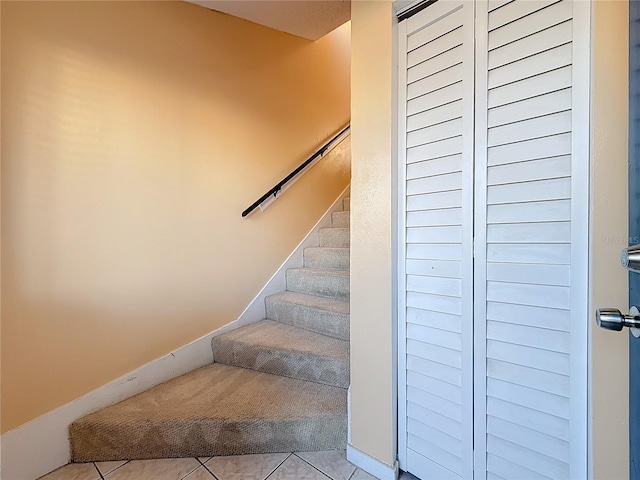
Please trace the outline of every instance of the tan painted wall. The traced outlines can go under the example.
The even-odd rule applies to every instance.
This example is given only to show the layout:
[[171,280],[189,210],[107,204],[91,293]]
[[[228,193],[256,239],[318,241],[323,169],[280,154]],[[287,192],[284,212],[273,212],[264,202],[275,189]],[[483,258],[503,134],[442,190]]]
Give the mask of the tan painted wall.
[[349,181],[349,165],[342,161],[320,163],[266,212],[241,220],[240,213],[350,119],[350,32],[348,24],[315,43],[183,2],[2,2],[2,431],[8,431],[235,319]]
[[393,10],[391,1],[357,1],[352,1],[352,105],[351,264],[351,442],[355,448],[389,465],[395,460],[393,445],[395,435],[393,394],[392,337],[392,146],[393,91],[392,86],[392,26]]
[[[393,437],[391,419],[394,412],[391,402],[392,335],[391,322],[391,197],[392,167],[391,139],[392,99],[387,95],[391,87],[392,52],[392,13],[388,2],[356,1],[352,5],[352,115],[353,119],[352,150],[352,254],[351,267],[352,289],[351,311],[352,321],[352,442],[355,447],[388,464],[392,463]],[[627,153],[627,75],[628,3],[624,1],[594,1],[593,104],[593,230],[597,232],[613,232],[614,241],[604,240],[601,233],[592,236],[592,310],[600,306],[627,308],[627,275],[619,265],[619,254],[627,235],[626,163]],[[594,329],[592,334],[593,430],[594,479],[628,479],[628,426],[627,335]]]
[[[598,1],[594,4],[593,35],[593,62],[592,91],[593,125],[592,152],[593,172],[591,260],[592,289],[591,298],[591,312],[600,307],[612,307],[628,311],[628,274],[620,265],[619,257],[621,249],[627,246],[628,228],[627,186],[628,114],[628,1]],[[629,478],[628,421],[628,332],[608,332],[592,325],[593,466],[595,479],[625,479]],[[616,406],[611,408],[612,400]]]

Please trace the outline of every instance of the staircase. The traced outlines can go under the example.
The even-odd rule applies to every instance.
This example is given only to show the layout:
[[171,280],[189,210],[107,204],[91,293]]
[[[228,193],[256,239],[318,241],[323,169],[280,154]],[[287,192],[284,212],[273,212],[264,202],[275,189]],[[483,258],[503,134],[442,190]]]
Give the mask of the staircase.
[[266,298],[266,319],[215,337],[212,342],[213,363],[164,383],[142,393],[73,422],[69,429],[73,462],[122,460],[344,449],[347,435],[347,388],[349,384],[349,198],[343,201],[344,211],[332,213],[332,227],[319,230],[319,247],[304,249],[304,267],[287,270],[287,290]]

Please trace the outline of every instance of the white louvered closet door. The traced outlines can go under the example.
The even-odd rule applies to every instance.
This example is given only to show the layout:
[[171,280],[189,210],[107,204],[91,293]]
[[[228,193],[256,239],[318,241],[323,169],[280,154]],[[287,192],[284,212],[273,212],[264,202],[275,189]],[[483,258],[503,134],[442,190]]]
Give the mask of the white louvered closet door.
[[400,243],[404,248],[399,275],[400,295],[399,452],[401,467],[424,480],[452,478],[501,479],[554,479],[587,478],[587,338],[589,159],[588,102],[589,2],[565,0],[462,1],[440,0],[400,24],[400,189],[403,198]]
[[588,97],[583,86],[589,74],[581,55],[588,54],[588,39],[582,44],[575,39],[588,30],[588,18],[581,18],[588,2],[564,0],[517,1],[477,3],[476,163],[476,263],[475,270],[476,394],[476,477],[495,479],[553,479],[586,478],[587,379],[587,314],[588,158]]
[[400,275],[401,291],[406,290],[400,299],[405,320],[400,326],[405,367],[400,370],[400,381],[407,385],[399,391],[401,429],[406,429],[399,442],[401,461],[407,470],[422,478],[447,479],[468,479],[473,473],[472,443],[473,439],[473,344],[472,303],[464,300],[472,297],[473,161],[474,44],[473,29],[474,4],[468,1],[440,1],[400,24],[406,55],[401,57],[401,68],[406,74],[406,90],[401,88],[400,108],[405,108],[406,134],[399,137],[406,154],[406,163],[399,174],[404,179],[406,223],[402,233],[406,250],[405,271]]

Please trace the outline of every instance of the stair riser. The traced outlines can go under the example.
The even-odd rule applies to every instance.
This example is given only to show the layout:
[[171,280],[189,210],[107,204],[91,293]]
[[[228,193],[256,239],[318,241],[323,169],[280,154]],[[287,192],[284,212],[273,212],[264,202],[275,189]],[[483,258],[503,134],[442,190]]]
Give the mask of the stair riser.
[[332,227],[337,228],[350,228],[350,211],[343,211],[341,212],[332,212]]
[[121,428],[113,429],[106,425],[96,425],[70,426],[70,433],[73,462],[82,462],[171,458],[201,457],[300,451],[346,449],[346,415],[324,416],[314,418],[292,419],[270,422],[246,420],[229,422],[194,419],[187,419],[183,422],[159,423],[142,422],[129,424],[126,432]]
[[325,228],[319,230],[319,245],[322,247],[350,247],[350,234],[349,229],[343,228]]
[[350,198],[347,198],[343,199],[343,210],[346,211],[350,211]]
[[350,294],[349,277],[345,276],[318,274],[301,270],[289,270],[287,273],[287,289],[290,291],[312,295],[349,300]]
[[348,270],[350,265],[350,253],[348,249],[343,249],[320,247],[305,248],[304,255],[304,266],[308,268],[331,269],[335,269]]
[[349,315],[331,312],[293,303],[279,301],[267,296],[266,303],[267,318],[308,330],[344,340],[349,340]]
[[309,381],[344,388],[349,387],[349,359],[342,360],[297,352],[272,349],[260,346],[235,342],[222,337],[215,337],[212,342],[214,362],[240,367],[277,375]]

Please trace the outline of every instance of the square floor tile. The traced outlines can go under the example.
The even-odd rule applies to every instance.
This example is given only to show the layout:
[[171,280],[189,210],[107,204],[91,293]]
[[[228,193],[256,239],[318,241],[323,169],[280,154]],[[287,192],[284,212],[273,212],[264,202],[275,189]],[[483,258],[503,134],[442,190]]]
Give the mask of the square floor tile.
[[356,469],[354,465],[347,461],[345,450],[336,450],[333,451],[299,452],[295,454],[327,475],[334,480],[348,480]]
[[287,453],[276,453],[274,454],[259,454],[232,456],[213,457],[204,464],[219,480],[264,480],[291,454]]
[[357,469],[353,476],[352,476],[350,480],[379,480],[375,477],[364,471],[360,469]]
[[78,463],[74,464],[70,464],[60,468],[40,478],[40,480],[100,480],[100,475],[93,463]]
[[104,476],[108,475],[121,466],[127,463],[127,461],[108,461],[106,462],[95,462],[95,464],[101,474]]
[[291,455],[282,465],[278,467],[272,475],[267,478],[270,480],[328,480],[328,477],[301,459],[294,455]]
[[185,480],[215,480],[215,478],[203,465],[192,472],[183,479]]
[[137,460],[129,462],[106,476],[106,480],[181,480],[202,465],[194,458],[179,458],[177,459]]

